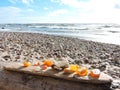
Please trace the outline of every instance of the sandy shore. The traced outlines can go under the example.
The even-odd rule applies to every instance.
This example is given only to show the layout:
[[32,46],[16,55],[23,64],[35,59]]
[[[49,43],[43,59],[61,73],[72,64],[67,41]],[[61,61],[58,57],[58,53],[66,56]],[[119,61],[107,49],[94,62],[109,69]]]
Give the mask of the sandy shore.
[[68,59],[69,63],[76,63],[80,65],[84,65],[88,67],[89,68],[98,68],[102,71],[106,73],[116,79],[120,79],[120,46],[118,45],[107,44],[94,42],[90,41],[82,40],[74,38],[63,37],[57,36],[46,35],[40,34],[26,33],[8,32],[0,32],[0,62],[12,62],[10,61],[17,62],[22,62],[27,60],[31,61],[40,60],[44,60],[45,58],[56,57],[65,57]]

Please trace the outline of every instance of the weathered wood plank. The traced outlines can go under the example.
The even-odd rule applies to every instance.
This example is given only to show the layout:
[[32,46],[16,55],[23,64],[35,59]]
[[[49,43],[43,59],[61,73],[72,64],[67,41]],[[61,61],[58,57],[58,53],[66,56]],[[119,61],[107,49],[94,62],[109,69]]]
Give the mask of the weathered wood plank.
[[5,70],[14,71],[26,73],[31,74],[42,76],[46,76],[50,77],[63,79],[68,80],[80,82],[90,83],[99,84],[103,84],[112,82],[112,77],[109,76],[109,75],[102,73],[101,73],[99,78],[97,79],[93,79],[88,76],[80,77],[75,75],[75,73],[71,74],[64,74],[64,72],[63,71],[59,72],[61,71],[56,71],[50,68],[49,68],[46,70],[42,70],[40,66],[34,66],[24,67],[22,63],[10,63],[4,66],[4,68]]

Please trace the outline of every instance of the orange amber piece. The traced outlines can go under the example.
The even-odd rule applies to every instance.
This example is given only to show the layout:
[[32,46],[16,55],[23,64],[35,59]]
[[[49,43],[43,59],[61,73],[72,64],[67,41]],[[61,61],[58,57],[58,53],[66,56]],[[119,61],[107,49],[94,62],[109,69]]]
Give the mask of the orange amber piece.
[[100,70],[98,69],[92,69],[94,70],[90,70],[90,74],[89,75],[93,78],[99,78],[100,74]]
[[76,72],[78,76],[87,76],[88,74],[88,69],[85,67],[83,67]]
[[73,72],[79,71],[77,70],[81,67],[79,65],[75,65],[73,64],[69,66],[70,70]]
[[33,65],[36,66],[40,66],[40,62],[37,62]]
[[42,70],[46,70],[48,66],[47,65],[43,65],[42,68]]
[[74,73],[69,69],[71,68],[65,68],[64,71],[64,73]]
[[23,63],[25,68],[26,67],[27,67],[31,65],[31,63],[26,61]]
[[44,65],[48,65],[46,66],[51,67],[53,64],[53,62],[49,60],[45,60],[44,63]]

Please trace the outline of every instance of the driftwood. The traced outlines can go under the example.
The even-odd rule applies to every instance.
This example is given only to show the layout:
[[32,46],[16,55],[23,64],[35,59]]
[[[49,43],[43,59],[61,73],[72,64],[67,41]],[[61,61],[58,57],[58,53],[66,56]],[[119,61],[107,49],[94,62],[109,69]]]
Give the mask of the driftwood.
[[[98,80],[86,80],[85,78],[85,82],[83,81],[82,81],[83,79],[78,80],[74,78],[74,79],[75,80],[66,78],[67,77],[71,75],[67,75],[66,77],[62,78],[61,78],[57,76],[54,79],[53,76],[48,76],[48,71],[50,72],[50,70],[45,71],[47,75],[46,76],[44,72],[44,75],[40,73],[40,67],[30,66],[32,67],[26,67],[28,68],[23,67],[21,63],[3,63],[0,62],[0,90],[111,90],[110,88],[111,84],[111,80],[110,77],[104,73],[100,75],[104,75],[108,77],[109,77],[109,79],[104,78],[104,80],[101,79],[101,82],[97,83],[100,79]],[[53,74],[56,75],[58,75],[57,72]],[[91,81],[93,81],[93,83],[89,82]],[[87,81],[88,81],[87,84],[86,81]],[[14,66],[14,70],[13,68]],[[19,71],[18,69],[19,67]],[[31,71],[32,69],[32,73]]]
[[63,79],[68,80],[81,82],[90,83],[101,84],[110,83],[112,80],[112,78],[108,75],[101,72],[100,77],[97,79],[90,78],[88,74],[88,76],[80,77],[75,74],[76,73],[69,74],[65,74],[64,71],[58,71],[54,70],[50,67],[46,70],[42,70],[40,66],[34,66],[24,67],[22,63],[14,63],[4,66],[4,69],[12,71],[23,72],[25,73],[37,75],[41,76],[45,76],[50,77]]

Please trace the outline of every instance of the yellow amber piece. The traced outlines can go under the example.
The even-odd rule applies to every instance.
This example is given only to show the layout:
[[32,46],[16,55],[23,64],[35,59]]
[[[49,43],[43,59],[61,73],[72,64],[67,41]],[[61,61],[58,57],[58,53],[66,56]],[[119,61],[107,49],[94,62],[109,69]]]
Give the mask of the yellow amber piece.
[[69,67],[72,72],[74,72],[79,71],[77,70],[81,67],[78,65],[71,64]]
[[26,61],[23,63],[25,68],[26,67],[27,67],[31,65],[31,63]]

